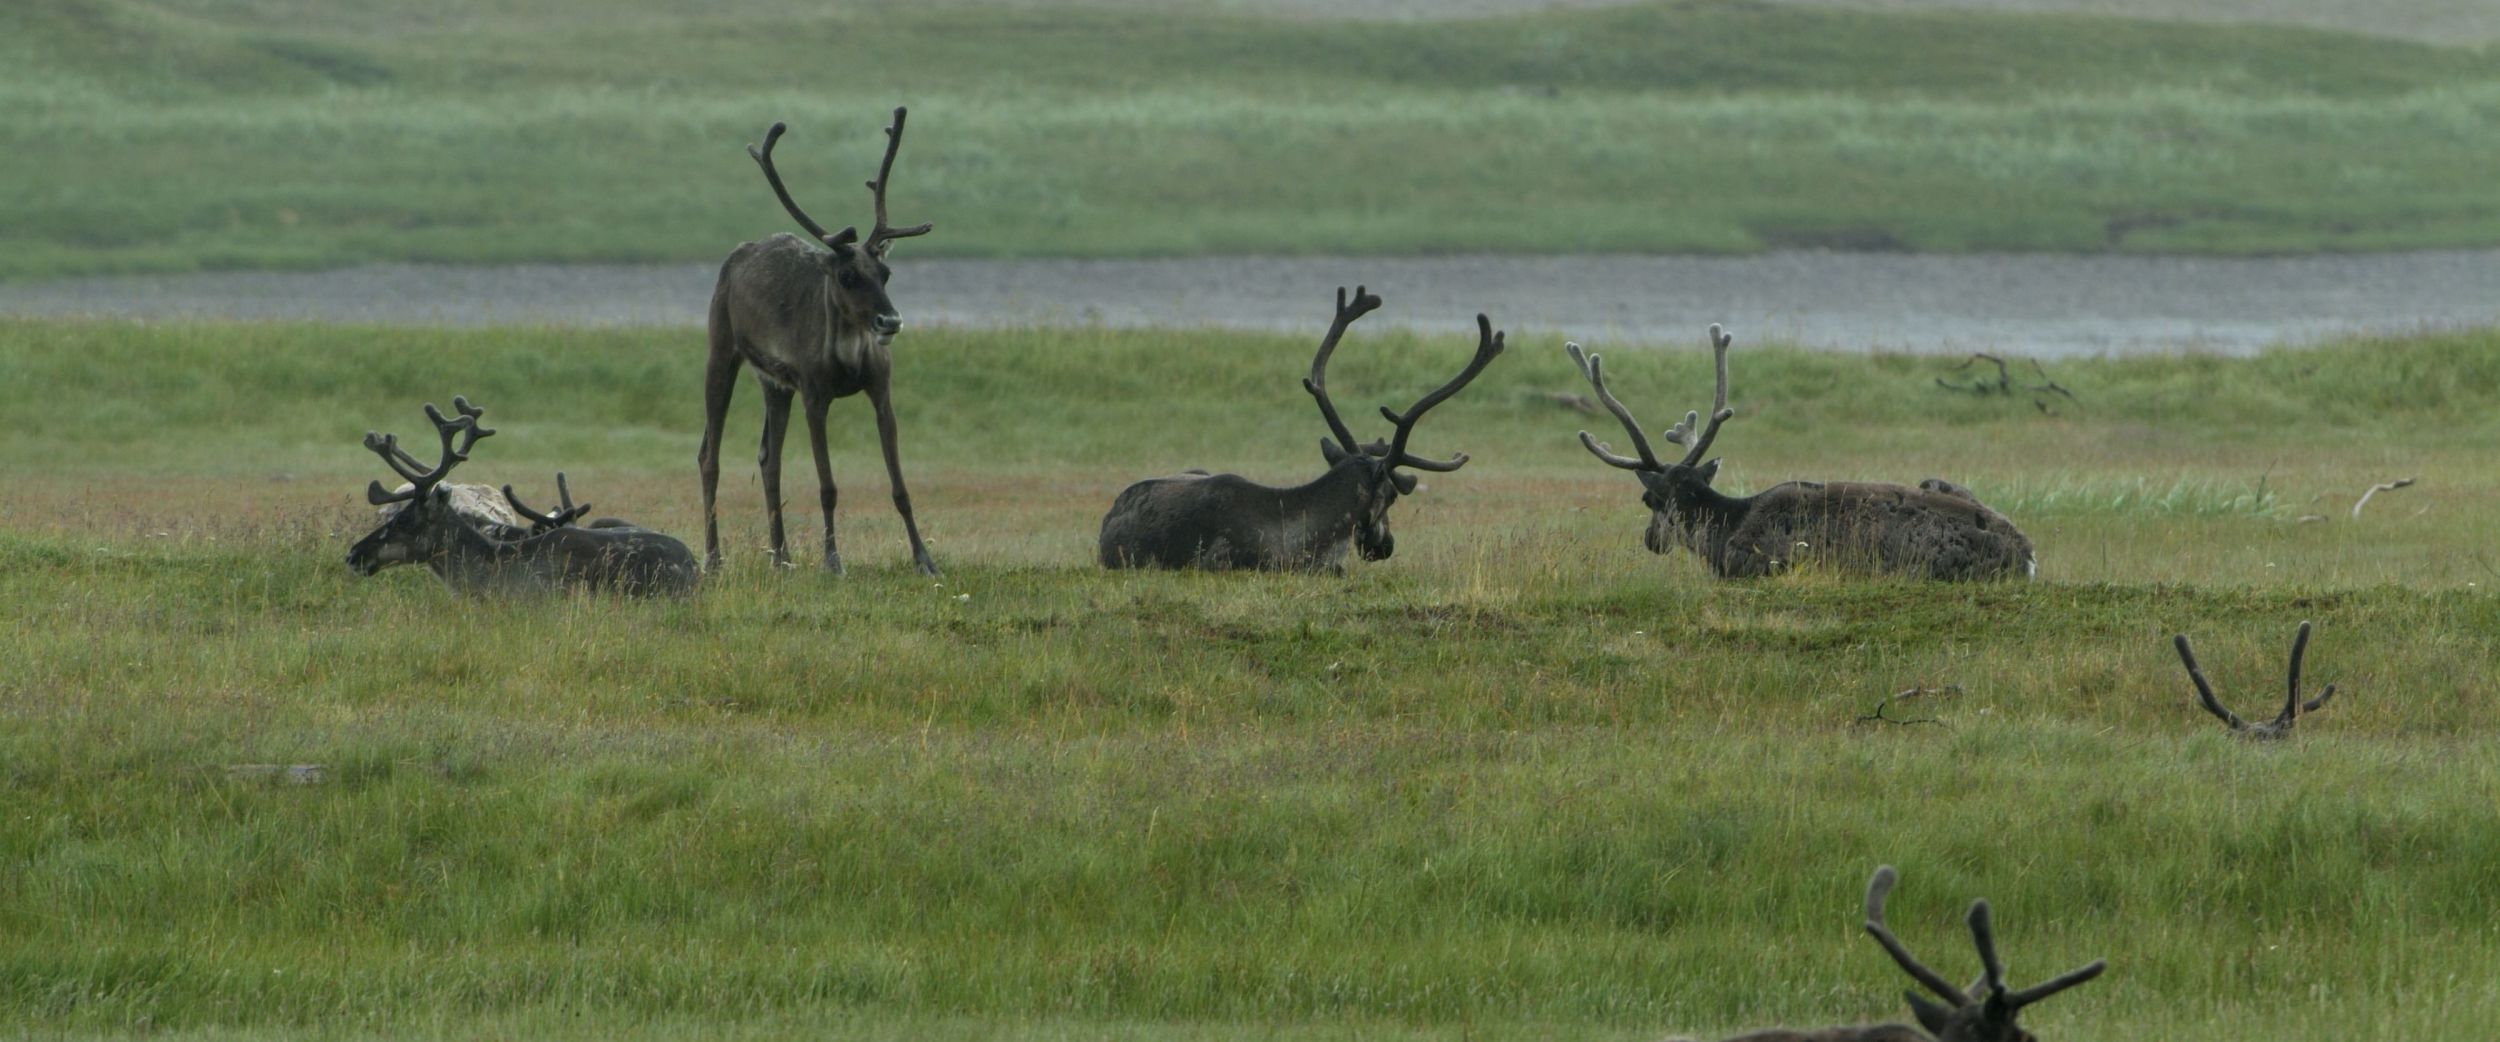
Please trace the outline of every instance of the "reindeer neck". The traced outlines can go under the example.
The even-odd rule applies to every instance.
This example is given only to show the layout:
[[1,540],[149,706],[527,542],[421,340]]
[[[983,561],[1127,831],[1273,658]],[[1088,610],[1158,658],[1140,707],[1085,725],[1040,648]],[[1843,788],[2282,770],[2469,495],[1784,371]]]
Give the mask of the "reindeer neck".
[[466,519],[454,513],[448,518],[436,540],[427,564],[438,577],[457,583],[471,582],[491,574],[524,554],[523,544],[540,536],[529,536],[519,540],[503,541],[485,535]]
[[1279,490],[1283,541],[1294,556],[1325,556],[1332,548],[1339,553],[1354,533],[1370,497],[1370,486],[1376,479],[1372,464],[1352,458],[1338,462],[1321,476],[1301,486]]

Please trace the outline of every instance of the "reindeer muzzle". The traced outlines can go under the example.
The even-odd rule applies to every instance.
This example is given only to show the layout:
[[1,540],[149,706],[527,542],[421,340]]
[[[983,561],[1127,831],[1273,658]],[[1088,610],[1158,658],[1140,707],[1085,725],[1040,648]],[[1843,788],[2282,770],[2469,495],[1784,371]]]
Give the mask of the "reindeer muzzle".
[[874,330],[879,336],[890,337],[898,333],[903,324],[900,316],[892,313],[881,313],[874,317],[872,325]]

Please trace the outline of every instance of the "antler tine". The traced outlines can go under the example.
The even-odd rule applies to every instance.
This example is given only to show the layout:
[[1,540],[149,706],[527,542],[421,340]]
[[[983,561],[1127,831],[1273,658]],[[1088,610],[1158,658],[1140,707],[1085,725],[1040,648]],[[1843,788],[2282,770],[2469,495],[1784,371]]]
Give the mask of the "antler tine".
[[406,481],[418,482],[426,472],[425,466],[398,446],[396,436],[367,431],[363,443],[365,448],[377,454],[397,473]]
[[2308,713],[2315,712],[2329,701],[2338,688],[2335,684],[2329,683],[2316,698],[2302,704],[2301,713]]
[[897,155],[907,113],[907,108],[899,106],[895,110],[892,124],[884,129],[888,142],[876,179],[866,183],[872,192],[874,208],[874,226],[866,242],[868,248],[882,256],[891,240],[928,234],[933,228],[932,222],[899,229],[889,226],[886,193],[891,169]]
[[839,246],[857,240],[856,227],[846,227],[841,233],[830,235],[798,206],[786,189],[772,158],[772,152],[779,139],[788,130],[785,122],[776,121],[768,130],[760,149],[754,145],[747,146],[748,155],[758,163],[780,202],[797,223],[813,237],[829,246]]
[[1709,331],[1714,353],[1715,385],[1712,410],[1707,426],[1703,428],[1697,440],[1687,441],[1691,434],[1693,424],[1699,419],[1698,413],[1688,412],[1686,420],[1665,436],[1669,442],[1689,445],[1681,463],[1689,466],[1701,462],[1724,422],[1735,414],[1727,405],[1729,383],[1728,350],[1732,342],[1732,335],[1725,332],[1721,325],[1714,323]]
[[2276,720],[2276,724],[2285,724],[2294,720],[2301,709],[2300,680],[2305,652],[2312,630],[2312,622],[2305,620],[2299,624],[2291,650],[2288,668],[2288,689],[2286,701]]
[[1343,286],[1337,288],[1335,316],[1314,357],[1310,373],[1303,383],[1304,389],[1311,394],[1330,429],[1348,454],[1360,454],[1365,451],[1337,413],[1325,387],[1325,368],[1341,338],[1352,322],[1382,305],[1382,298],[1368,293],[1365,286],[1357,285],[1350,305]]
[[2247,725],[2230,710],[2219,702],[2194,657],[2188,637],[2183,634],[2174,635],[2174,644],[2192,682],[2196,688],[2201,705],[2210,713],[2223,721],[2234,731],[2244,730]]
[[1621,469],[1657,471],[1662,469],[1640,425],[1622,403],[1611,394],[1604,381],[1600,356],[1587,352],[1576,342],[1565,342],[1566,350],[1583,377],[1591,384],[1600,401],[1625,429],[1639,455],[1638,459],[1618,455],[1608,450],[1586,430],[1579,432],[1582,445],[1602,461]]
[[1987,994],[2001,995],[2005,994],[2004,968],[1996,948],[1990,904],[1984,899],[1974,901],[1969,911],[1967,920],[1983,969],[1981,984]]
[[1883,912],[1885,902],[1897,878],[1896,870],[1889,864],[1878,868],[1870,881],[1865,904],[1865,929],[1907,974],[1927,989],[1956,1007],[1969,1005],[1973,998],[1916,959],[1891,932],[1885,922]]
[[1421,398],[1403,414],[1393,412],[1383,405],[1381,412],[1394,426],[1394,433],[1386,456],[1392,465],[1437,472],[1455,471],[1470,459],[1463,451],[1446,460],[1434,460],[1409,454],[1404,450],[1414,427],[1424,414],[1456,394],[1474,380],[1506,348],[1506,333],[1493,329],[1487,315],[1480,313],[1477,317],[1479,344],[1468,365],[1453,379]]
[[557,482],[559,488],[560,506],[558,511],[552,514],[544,514],[531,509],[518,497],[512,485],[506,484],[501,489],[508,503],[518,514],[532,522],[533,526],[541,530],[548,530],[562,527],[575,521],[590,510],[590,505],[586,504],[576,507],[571,500],[564,473],[558,471]]
[[2106,961],[2097,959],[2086,965],[2044,983],[2007,994],[2007,1002],[2013,1008],[2018,1009],[2095,978],[2106,969]]

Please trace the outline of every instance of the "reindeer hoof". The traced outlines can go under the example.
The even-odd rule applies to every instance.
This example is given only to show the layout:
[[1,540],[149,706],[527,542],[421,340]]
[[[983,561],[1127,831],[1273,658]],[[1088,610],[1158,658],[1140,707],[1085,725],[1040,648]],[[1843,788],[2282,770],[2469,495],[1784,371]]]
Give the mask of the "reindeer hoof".
[[915,558],[915,567],[920,574],[933,579],[941,577],[941,572],[932,559],[925,557]]
[[830,575],[840,576],[846,574],[846,567],[837,554],[828,553],[822,563],[822,570]]

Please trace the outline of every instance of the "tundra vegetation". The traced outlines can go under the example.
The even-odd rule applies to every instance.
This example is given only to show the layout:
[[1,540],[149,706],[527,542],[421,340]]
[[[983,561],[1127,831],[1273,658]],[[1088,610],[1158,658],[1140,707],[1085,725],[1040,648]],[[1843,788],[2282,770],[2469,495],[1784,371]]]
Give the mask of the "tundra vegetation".
[[[1872,864],[1901,866],[1889,927],[1944,974],[1967,979],[1966,902],[1986,896],[2018,984],[2106,957],[2103,977],[2022,1014],[2041,1039],[2478,1039],[2499,1016],[2500,599],[2500,332],[2343,343],[2247,358],[2152,357],[2061,364],[2071,409],[1934,391],[1950,360],[1747,347],[1730,405],[1752,419],[1717,483],[1739,493],[1791,476],[1947,475],[2020,521],[2042,550],[2038,582],[1962,585],[1794,573],[1724,582],[1691,556],[1643,551],[1624,476],[1590,463],[1554,393],[1584,388],[1551,331],[1510,329],[1511,355],[1430,418],[1475,456],[1464,474],[1400,505],[1398,556],[1343,576],[1102,571],[1091,554],[1101,506],[1136,474],[1210,462],[1276,474],[1310,467],[1311,398],[1288,378],[1310,361],[1309,335],[918,330],[896,408],[915,439],[914,489],[944,585],[886,554],[855,562],[848,579],[769,567],[757,486],[724,487],[728,566],[686,599],[462,599],[416,568],[353,579],[338,556],[371,523],[363,429],[415,416],[407,387],[456,388],[493,408],[499,433],[457,475],[544,496],[548,474],[660,531],[694,530],[699,332],[0,322],[0,1036],[163,1039],[426,1038],[1651,1039],[1902,1019],[1901,978],[1853,915]],[[2313,619],[2307,672],[2340,691],[2294,742],[2236,742],[2189,697],[2172,634],[2245,706],[2283,675],[2286,636]],[[1378,330],[1334,361],[1329,378],[1378,400],[1409,401],[1449,378],[1452,338]],[[1681,343],[1607,346],[1618,387],[1708,388],[1709,358]],[[1911,686],[1941,691],[1901,707],[1930,726],[1859,721],[1870,704]],[[833,440],[836,465],[875,474],[875,439],[859,428]],[[2399,472],[2422,481],[2343,520],[2359,491]],[[900,518],[865,510],[855,537],[901,546]],[[312,785],[232,766],[321,765]],[[737,413],[728,436],[750,445],[761,417]]]
[[[33,160],[0,164],[0,276],[416,261],[716,261],[729,244],[784,223],[735,150],[776,117],[800,129],[808,167],[844,176],[794,187],[808,201],[854,179],[840,160],[901,100],[919,125],[894,206],[946,224],[915,256],[1615,251],[1744,253],[1776,248],[2246,253],[2500,245],[2491,156],[2500,155],[2500,66],[2489,49],[2261,25],[2178,24],[2092,16],[1841,10],[1726,0],[1650,3],[1447,22],[1348,21],[1014,0],[1006,11],[965,4],[580,2],[420,5],[322,0],[59,0],[0,5],[0,153]],[[2369,16],[2393,26],[2411,9],[2485,7],[2462,0],[2385,0]],[[2253,8],[2235,0],[2193,0],[2164,7]]]

